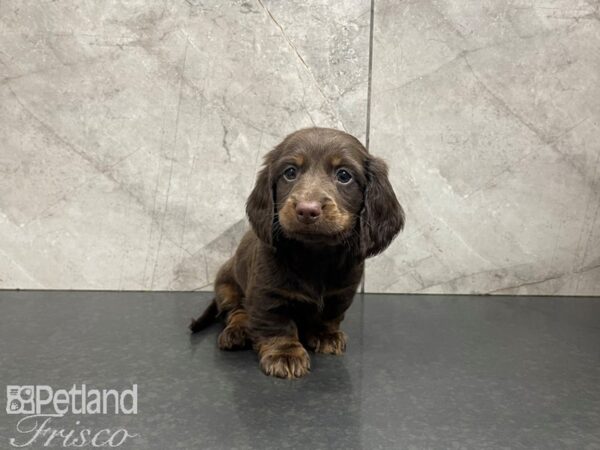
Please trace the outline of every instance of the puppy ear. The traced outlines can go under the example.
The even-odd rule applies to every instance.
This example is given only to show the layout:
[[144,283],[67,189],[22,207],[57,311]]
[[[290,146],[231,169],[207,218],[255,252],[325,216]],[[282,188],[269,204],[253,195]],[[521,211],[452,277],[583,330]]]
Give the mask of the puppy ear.
[[386,163],[381,159],[369,155],[365,163],[367,182],[364,195],[364,205],[360,216],[361,236],[361,246],[364,257],[374,256],[387,248],[395,237],[403,228],[405,221],[404,212],[396,197],[388,178],[388,169]]
[[246,210],[251,226],[259,238],[268,245],[272,245],[274,213],[273,190],[270,173],[269,165],[267,161],[259,173],[254,187],[246,203]]

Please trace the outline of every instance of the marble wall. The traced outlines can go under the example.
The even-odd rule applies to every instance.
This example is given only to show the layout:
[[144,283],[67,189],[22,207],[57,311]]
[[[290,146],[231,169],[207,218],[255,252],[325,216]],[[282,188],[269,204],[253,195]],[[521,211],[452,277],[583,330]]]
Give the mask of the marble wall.
[[600,18],[598,1],[560,0],[462,1],[456,0],[374,1],[372,67],[369,72],[371,0],[316,0],[64,2],[0,1],[0,288],[101,289],[209,289],[216,269],[232,251],[245,228],[244,205],[262,156],[289,131],[314,124],[344,129],[365,141],[368,133],[371,151],[388,159],[394,186],[409,215],[406,230],[386,253],[368,262],[366,290],[384,292],[600,294],[600,159]]
[[406,232],[387,253],[371,263],[366,281],[368,290],[440,293],[558,294],[600,295],[600,2],[596,1],[558,0],[465,1],[461,0],[409,1],[377,0],[374,28],[371,116],[371,149],[388,157],[395,186],[409,213]]

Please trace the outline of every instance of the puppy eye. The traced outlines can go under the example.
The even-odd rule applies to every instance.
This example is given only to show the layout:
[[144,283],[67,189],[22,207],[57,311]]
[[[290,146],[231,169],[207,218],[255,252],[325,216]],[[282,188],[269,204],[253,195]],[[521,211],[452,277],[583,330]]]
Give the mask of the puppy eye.
[[339,169],[336,173],[336,177],[339,182],[343,184],[347,184],[348,183],[352,180],[352,176],[347,170],[343,169]]
[[286,169],[285,170],[283,174],[284,178],[288,181],[292,181],[296,179],[297,177],[297,170],[295,167],[291,166]]

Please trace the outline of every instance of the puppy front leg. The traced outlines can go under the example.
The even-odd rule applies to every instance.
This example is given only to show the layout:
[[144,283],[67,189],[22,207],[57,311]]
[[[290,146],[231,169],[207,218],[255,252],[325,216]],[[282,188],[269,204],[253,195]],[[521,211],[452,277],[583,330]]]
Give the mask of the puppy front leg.
[[347,337],[345,333],[339,329],[343,316],[344,315],[334,320],[322,322],[315,326],[307,333],[306,342],[308,348],[318,353],[340,355],[344,353],[346,348]]
[[255,313],[251,319],[251,329],[255,348],[258,352],[261,370],[268,375],[288,379],[302,377],[310,371],[310,359],[308,353],[299,341],[297,327],[294,321],[284,315],[270,312],[263,312],[259,314]]
[[344,353],[346,349],[347,336],[344,332],[340,330],[340,325],[344,318],[345,312],[352,302],[356,287],[352,286],[344,292],[326,297],[324,308],[320,316],[314,318],[314,322],[309,325],[306,334],[306,344],[308,348],[318,353],[340,355]]

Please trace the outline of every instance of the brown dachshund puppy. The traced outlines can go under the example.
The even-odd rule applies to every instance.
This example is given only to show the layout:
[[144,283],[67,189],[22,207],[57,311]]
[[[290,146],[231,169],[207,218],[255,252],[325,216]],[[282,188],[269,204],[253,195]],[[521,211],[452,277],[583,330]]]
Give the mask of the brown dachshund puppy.
[[191,323],[190,329],[194,332],[201,330],[221,315],[227,324],[217,339],[219,347],[226,350],[242,348],[252,344],[259,356],[261,369],[268,375],[285,378],[301,377],[310,370],[310,359],[306,348],[322,353],[339,355],[345,351],[346,337],[340,329],[344,314],[352,301],[363,274],[365,258],[383,251],[404,226],[404,213],[388,180],[386,163],[369,154],[357,139],[346,133],[332,129],[310,128],[293,133],[267,155],[247,204],[246,211],[252,227],[244,236],[234,256],[221,267],[215,282],[215,299],[201,317]]

